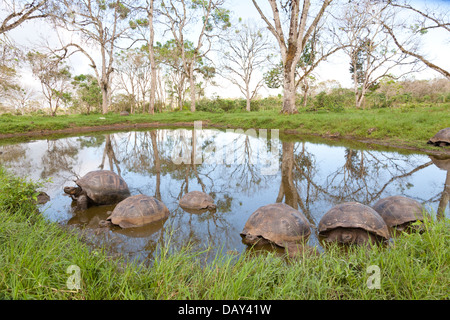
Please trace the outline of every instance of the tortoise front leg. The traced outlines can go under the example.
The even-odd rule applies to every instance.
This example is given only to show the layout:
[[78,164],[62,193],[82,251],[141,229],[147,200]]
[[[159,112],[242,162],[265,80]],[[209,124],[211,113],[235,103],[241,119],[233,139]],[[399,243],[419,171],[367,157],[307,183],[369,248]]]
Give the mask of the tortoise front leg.
[[86,210],[88,208],[88,204],[89,200],[87,196],[88,195],[83,194],[79,196],[77,200],[77,210]]

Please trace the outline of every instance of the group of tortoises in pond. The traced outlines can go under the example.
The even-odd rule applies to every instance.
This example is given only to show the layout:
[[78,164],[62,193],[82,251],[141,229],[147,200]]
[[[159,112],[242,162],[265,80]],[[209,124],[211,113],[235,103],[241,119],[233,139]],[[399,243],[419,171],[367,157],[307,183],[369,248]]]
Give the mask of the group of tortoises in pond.
[[[142,194],[131,196],[128,186],[124,179],[114,172],[107,170],[99,170],[89,172],[81,178],[75,181],[77,187],[65,187],[64,192],[69,195],[77,204],[77,210],[86,210],[89,206],[96,205],[108,205],[117,204],[106,220],[100,221],[99,226],[102,227],[116,225],[122,228],[130,228],[143,226],[155,222],[167,219],[169,215],[169,210],[163,202],[153,197]],[[216,206],[211,196],[203,192],[197,191],[192,191],[184,195],[180,201],[180,207],[186,210],[214,210]]]
[[[318,237],[325,242],[336,242],[344,244],[360,244],[389,241],[391,230],[404,230],[412,226],[414,222],[423,220],[423,208],[417,201],[401,196],[392,196],[380,200],[371,207],[357,202],[349,202],[338,204],[325,213],[318,225]],[[124,179],[112,171],[104,170],[90,172],[76,181],[77,187],[65,187],[64,192],[71,196],[73,200],[77,202],[77,208],[82,211],[91,205],[98,205],[117,204],[107,219],[100,222],[100,226],[118,225],[122,228],[137,227],[165,219],[169,216],[169,210],[163,202],[153,197],[142,195],[131,196],[128,186]],[[304,242],[311,235],[311,226],[305,216],[299,211],[283,203],[267,204],[257,209],[249,218],[240,234],[244,243],[250,245],[272,243],[280,247],[287,248],[293,244]],[[204,192],[192,191],[184,195],[179,202],[180,207],[189,212],[202,212],[206,210],[215,210],[216,206],[212,197]],[[441,147],[450,145],[450,127],[441,130],[427,142]]]
[[[380,200],[372,207],[356,202],[347,202],[336,205],[324,214],[318,225],[319,239],[326,244],[330,242],[336,242],[342,244],[353,244],[384,243],[390,239],[390,234],[395,232],[395,230],[402,231],[408,228],[415,229],[414,221],[423,221],[423,209],[421,204],[415,200],[402,196],[392,196]],[[282,202],[263,206],[257,209],[248,219],[241,234],[244,243],[251,245],[260,245],[271,243],[283,248],[289,248],[294,244],[303,244],[311,233],[311,226],[306,217],[299,211]]]

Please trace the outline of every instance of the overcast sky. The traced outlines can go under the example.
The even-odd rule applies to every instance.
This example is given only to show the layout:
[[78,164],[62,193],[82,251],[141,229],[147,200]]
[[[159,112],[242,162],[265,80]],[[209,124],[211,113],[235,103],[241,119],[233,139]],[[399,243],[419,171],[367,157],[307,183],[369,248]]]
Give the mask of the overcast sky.
[[[447,31],[441,30],[433,30],[424,36],[422,40],[424,45],[421,52],[423,54],[433,62],[446,70],[450,70],[450,39]],[[342,53],[337,53],[325,62],[323,62],[315,72],[318,82],[328,80],[337,80],[344,87],[352,87],[351,78],[349,72],[349,59]],[[49,43],[56,39],[51,29],[47,24],[40,22],[30,22],[25,25],[10,32],[9,36],[14,39],[17,43],[31,47],[40,43],[44,39],[48,39]],[[228,0],[228,6],[234,13],[235,18],[239,17],[245,20],[249,19],[262,22],[258,13],[254,7],[251,0]],[[218,95],[222,97],[240,97],[241,95],[238,89],[218,76],[216,80],[221,86],[219,87],[210,87],[207,91],[207,96]],[[72,58],[69,64],[72,68],[72,74],[93,73],[90,69],[86,60],[80,53]],[[421,1],[416,0],[412,2],[421,6],[425,5],[438,5],[450,10],[450,0]],[[32,76],[29,71],[25,70],[22,74],[22,82],[34,87],[39,88],[40,86]],[[440,77],[440,74],[427,68],[424,72],[414,75],[416,79],[432,79],[436,77]],[[263,96],[281,93],[280,89],[261,92]],[[266,5],[266,1],[258,0],[262,5]],[[167,35],[165,41],[171,37]],[[274,46],[278,49],[275,41]],[[272,34],[268,35],[273,38]]]

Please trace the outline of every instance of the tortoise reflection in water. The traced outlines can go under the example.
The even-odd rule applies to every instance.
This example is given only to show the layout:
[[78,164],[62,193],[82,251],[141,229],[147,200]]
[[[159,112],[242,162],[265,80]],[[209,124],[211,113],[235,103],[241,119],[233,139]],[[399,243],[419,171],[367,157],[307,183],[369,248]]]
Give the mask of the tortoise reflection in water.
[[75,181],[78,187],[65,187],[64,192],[70,195],[74,201],[77,201],[77,210],[85,210],[90,205],[101,205],[114,204],[119,202],[126,198],[130,195],[129,189],[127,183],[120,176],[113,172],[108,170],[98,170],[96,171],[91,171],[81,178]]
[[100,221],[99,226],[108,226],[117,225],[123,228],[127,228],[140,227],[151,223],[160,221],[168,218],[169,214],[169,210],[164,203],[153,197],[142,195],[136,195],[127,198],[119,203],[114,209],[108,218],[105,220]]
[[281,247],[287,247],[289,244],[302,242],[309,237],[311,232],[309,223],[302,213],[283,203],[276,203],[267,205],[259,208],[251,215],[245,225],[243,230],[240,234],[244,243],[248,245],[261,245],[269,243],[273,243]]
[[358,202],[346,202],[338,205],[327,211],[320,221],[318,226],[319,236],[326,242],[337,242],[343,244],[357,244],[378,243],[387,241],[390,237],[388,228],[385,222],[377,212],[371,208]]
[[402,231],[412,228],[412,224],[417,221],[423,221],[423,208],[421,204],[415,200],[402,196],[393,196],[381,199],[374,204],[373,209],[378,212],[383,219],[390,228],[395,228],[395,230]]

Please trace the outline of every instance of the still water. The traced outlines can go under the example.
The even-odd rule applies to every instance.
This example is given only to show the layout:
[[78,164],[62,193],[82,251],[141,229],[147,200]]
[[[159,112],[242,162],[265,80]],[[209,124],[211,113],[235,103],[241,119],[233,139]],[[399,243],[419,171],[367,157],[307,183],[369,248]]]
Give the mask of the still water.
[[[49,140],[38,140],[15,144],[4,142],[0,147],[0,161],[15,174],[35,180],[48,179],[43,189],[52,199],[41,207],[42,214],[51,221],[88,231],[94,245],[107,246],[117,254],[123,254],[131,259],[144,260],[152,257],[159,242],[170,238],[171,245],[175,247],[191,242],[199,246],[211,246],[227,252],[241,252],[248,247],[241,242],[240,234],[249,216],[258,208],[269,203],[284,202],[300,210],[315,227],[325,212],[335,205],[347,201],[357,201],[370,206],[385,196],[402,195],[418,200],[432,213],[440,212],[449,215],[446,185],[450,183],[450,160],[439,160],[424,154],[405,153],[400,150],[379,151],[364,145],[345,144],[331,145],[326,141],[307,141],[264,130],[234,131],[186,129],[160,129],[156,130],[98,134]],[[114,206],[93,207],[83,212],[77,212],[71,198],[63,193],[64,186],[75,186],[74,180],[90,171],[100,169],[114,170],[126,180],[132,195],[145,194],[162,200],[172,213],[165,222],[138,229],[99,229],[98,224]],[[203,191],[213,196],[217,206],[216,213],[206,212],[198,214],[186,212],[177,205],[179,200],[185,193],[196,190]],[[321,248],[314,229],[308,245]]]

